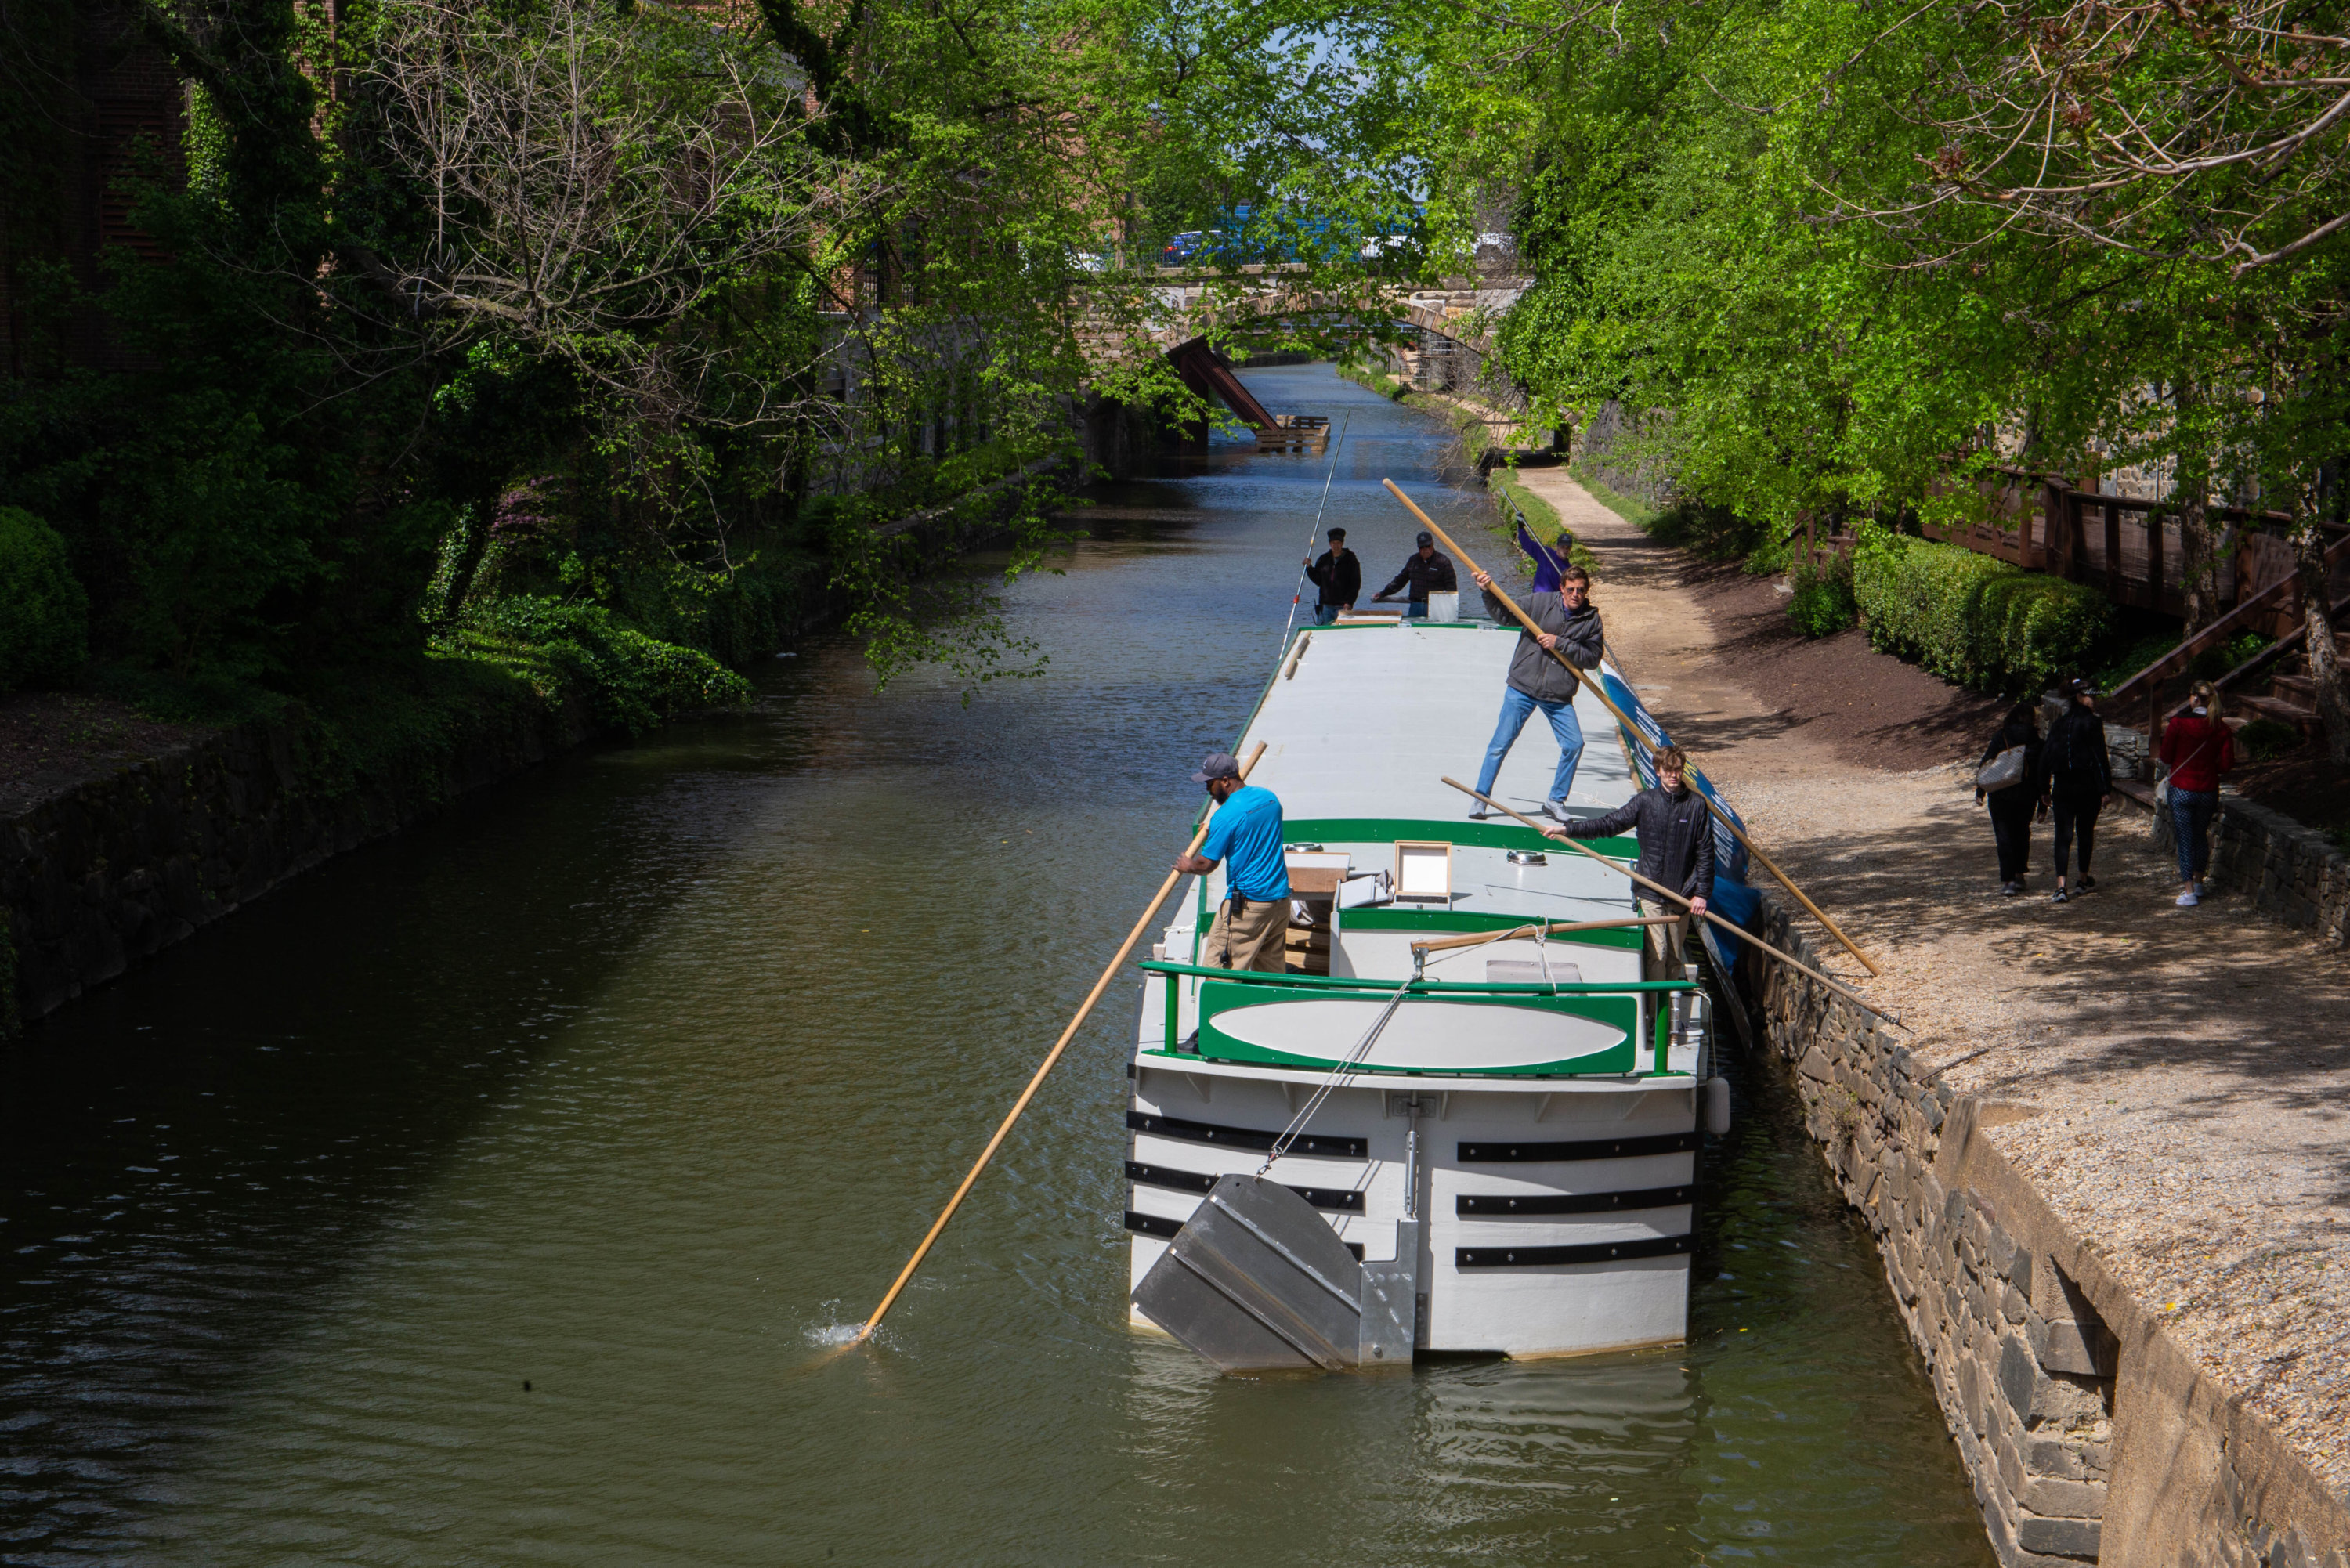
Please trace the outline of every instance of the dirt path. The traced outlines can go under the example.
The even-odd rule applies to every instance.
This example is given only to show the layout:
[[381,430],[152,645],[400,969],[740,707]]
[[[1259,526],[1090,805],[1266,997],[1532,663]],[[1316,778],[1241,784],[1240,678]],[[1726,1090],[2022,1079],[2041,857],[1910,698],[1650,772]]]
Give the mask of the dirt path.
[[2000,898],[1988,819],[1971,802],[1970,771],[1998,709],[1845,636],[1813,644],[1793,634],[1769,583],[1730,577],[1650,540],[1556,470],[1526,470],[1520,477],[1554,506],[1599,561],[1595,594],[1613,647],[1651,709],[1733,799],[1757,839],[1884,967],[1862,990],[1918,1026],[1912,1046],[1929,1062],[1989,1051],[1950,1070],[1950,1083],[2004,1106],[1991,1137],[2061,1213],[2230,1387],[2295,1440],[2334,1487],[2350,1490],[2350,958],[2259,919],[2241,897],[2176,909],[2175,869],[2153,852],[2146,818],[2118,801],[2101,825],[2094,894],[2054,906],[2048,828],[2036,829],[2030,894]]
[[145,718],[124,703],[104,697],[71,692],[20,692],[0,696],[0,819],[14,817],[52,795],[203,739],[210,732],[192,726],[168,724]]

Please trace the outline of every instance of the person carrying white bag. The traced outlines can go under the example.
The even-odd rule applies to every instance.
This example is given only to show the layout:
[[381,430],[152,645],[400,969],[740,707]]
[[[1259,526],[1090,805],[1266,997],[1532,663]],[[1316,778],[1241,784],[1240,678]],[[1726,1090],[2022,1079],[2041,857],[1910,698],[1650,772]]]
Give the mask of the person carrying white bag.
[[2002,895],[2013,897],[2024,891],[2024,878],[2029,861],[2032,821],[2036,805],[2035,786],[2040,777],[2042,743],[2035,708],[2027,702],[2015,705],[1986,748],[1978,765],[1975,796],[1978,805],[1988,802],[1997,847]]

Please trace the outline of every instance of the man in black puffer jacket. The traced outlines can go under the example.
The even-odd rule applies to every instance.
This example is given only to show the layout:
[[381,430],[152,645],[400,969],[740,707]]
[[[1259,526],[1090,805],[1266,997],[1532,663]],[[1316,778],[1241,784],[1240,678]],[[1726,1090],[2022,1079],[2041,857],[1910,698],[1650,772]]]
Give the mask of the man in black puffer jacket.
[[[1630,829],[1637,834],[1640,852],[1635,869],[1642,877],[1687,897],[1692,916],[1704,913],[1713,888],[1715,846],[1710,814],[1703,798],[1685,783],[1686,758],[1678,746],[1667,745],[1655,754],[1659,785],[1641,792],[1619,807],[1604,815],[1543,829],[1547,836],[1563,840],[1612,836]],[[1679,908],[1658,908],[1655,912],[1679,915]],[[1650,908],[1652,896],[1643,891],[1643,909]],[[1677,926],[1670,948],[1679,947]]]

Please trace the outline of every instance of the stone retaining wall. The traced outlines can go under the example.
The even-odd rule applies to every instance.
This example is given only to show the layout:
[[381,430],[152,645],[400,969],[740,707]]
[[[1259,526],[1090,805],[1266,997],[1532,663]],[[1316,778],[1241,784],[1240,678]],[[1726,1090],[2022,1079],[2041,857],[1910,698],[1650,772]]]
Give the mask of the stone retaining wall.
[[[2350,858],[2327,835],[2256,804],[2223,794],[2214,824],[2207,889],[2248,894],[2256,907],[2290,927],[2311,929],[2335,946],[2350,942]],[[2159,854],[2176,857],[2173,825],[2167,809],[2153,812],[2153,841]]]
[[[2350,1511],[2267,1424],[2245,1410],[2210,1379],[1981,1133],[2009,1109],[1954,1093],[1865,1012],[1750,950],[1744,970],[1773,1052],[1792,1067],[1811,1131],[1845,1195],[1873,1229],[1901,1315],[1923,1356],[2002,1564],[2065,1568],[2090,1562],[2136,1568],[2350,1568]],[[1763,939],[1820,968],[1808,942],[1775,899],[1763,900]]]
[[314,865],[427,815],[456,794],[509,775],[582,742],[591,732],[586,711],[515,704],[480,715],[471,732],[433,743],[429,753],[401,759],[396,777],[361,779],[334,789],[318,784],[296,732],[276,726],[245,725],[54,796],[0,826],[0,1034],[15,1022],[36,1018]]

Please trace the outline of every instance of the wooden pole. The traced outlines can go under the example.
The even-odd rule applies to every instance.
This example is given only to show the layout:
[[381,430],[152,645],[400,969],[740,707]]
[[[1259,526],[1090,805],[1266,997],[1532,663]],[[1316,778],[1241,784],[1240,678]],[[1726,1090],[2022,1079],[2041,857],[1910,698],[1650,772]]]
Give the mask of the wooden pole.
[[1627,877],[1638,885],[1677,904],[1770,955],[1873,1014],[1908,1031],[1908,1027],[1897,1015],[1886,1012],[1842,985],[1710,910],[1695,911],[1689,898],[1639,874],[1637,870],[1587,847],[1574,839],[1560,837],[1554,830],[1446,775],[1442,782]]
[[[1003,1121],[881,1301],[849,1344],[861,1344],[869,1338],[910,1279],[995,1152],[1121,967],[1159,908],[1184,874],[1170,871],[1055,1044],[1051,1048]],[[1267,748],[1260,742],[1240,767],[1243,782]],[[1208,833],[1208,821],[1203,821],[1185,854],[1196,853]]]
[[[1709,811],[1816,920],[1875,976],[1882,971],[1743,831],[1700,790],[1698,796]],[[1554,648],[1551,656],[1575,677],[1615,718],[1624,732],[1646,749],[1648,738],[1586,674]],[[1389,479],[1384,484],[1460,558],[1471,558]],[[1540,628],[1496,583],[1492,592],[1528,632],[1539,634]]]
[[1503,930],[1417,941],[1409,944],[1413,950],[1430,952],[1472,947],[1502,940],[1538,935],[1552,935],[1605,929],[1630,929],[1679,923],[1680,917],[1649,917],[1634,919],[1568,923],[1535,923]]

